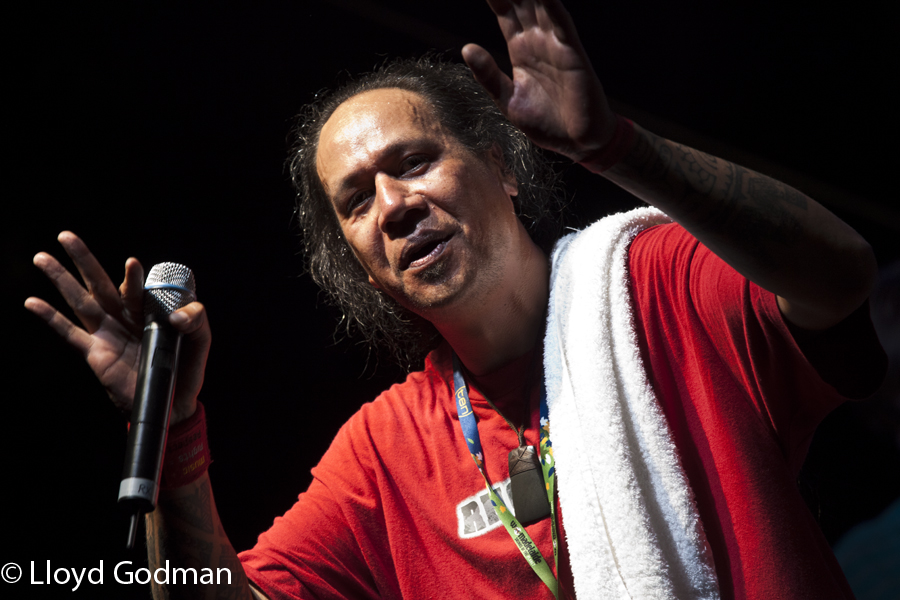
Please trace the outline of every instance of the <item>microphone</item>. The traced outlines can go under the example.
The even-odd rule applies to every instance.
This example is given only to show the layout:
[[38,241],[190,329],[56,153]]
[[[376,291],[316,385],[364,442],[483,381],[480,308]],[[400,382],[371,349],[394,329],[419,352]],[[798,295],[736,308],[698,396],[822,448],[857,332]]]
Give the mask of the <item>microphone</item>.
[[133,548],[140,514],[154,511],[157,501],[161,469],[174,390],[179,353],[182,335],[168,322],[168,316],[196,299],[194,275],[190,269],[177,263],[161,263],[153,266],[148,275],[144,288],[144,326],[138,375],[130,421],[125,462],[119,492],[118,503],[131,517],[127,548]]

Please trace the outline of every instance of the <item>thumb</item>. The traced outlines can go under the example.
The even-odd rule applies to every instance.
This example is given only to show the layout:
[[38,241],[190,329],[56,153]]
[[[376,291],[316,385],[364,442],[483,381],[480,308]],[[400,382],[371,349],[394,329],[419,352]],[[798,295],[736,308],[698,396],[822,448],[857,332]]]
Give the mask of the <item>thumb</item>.
[[462,48],[462,58],[472,71],[475,78],[484,88],[501,111],[506,115],[509,102],[514,90],[513,82],[497,65],[490,53],[477,44],[468,44]]
[[173,410],[170,423],[173,424],[193,414],[196,404],[196,398],[202,386],[211,339],[210,327],[204,306],[198,302],[193,302],[170,315],[169,322],[184,335],[184,339],[178,372]]

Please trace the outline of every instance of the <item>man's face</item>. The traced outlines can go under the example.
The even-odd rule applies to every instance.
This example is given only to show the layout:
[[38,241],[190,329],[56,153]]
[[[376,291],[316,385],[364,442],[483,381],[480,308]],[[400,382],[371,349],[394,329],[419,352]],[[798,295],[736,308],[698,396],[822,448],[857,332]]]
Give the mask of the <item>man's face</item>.
[[516,255],[515,245],[523,236],[511,199],[517,186],[493,152],[482,158],[470,152],[442,127],[430,104],[416,93],[392,88],[364,92],[345,102],[332,114],[320,133],[316,168],[345,236],[372,283],[410,309],[430,319],[436,310],[459,302],[485,300],[489,291],[502,280],[507,265]]

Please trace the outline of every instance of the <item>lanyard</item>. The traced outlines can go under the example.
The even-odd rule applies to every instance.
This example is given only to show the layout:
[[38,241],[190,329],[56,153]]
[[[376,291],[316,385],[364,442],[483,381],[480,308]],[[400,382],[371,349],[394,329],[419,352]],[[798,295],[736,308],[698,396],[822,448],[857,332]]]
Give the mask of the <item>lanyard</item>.
[[[474,461],[484,479],[491,501],[500,520],[530,566],[547,586],[556,598],[558,598],[558,583],[551,570],[525,529],[514,517],[500,497],[491,486],[484,467],[484,457],[477,426],[477,422],[469,398],[458,357],[454,354],[453,358],[455,397],[462,432]],[[551,511],[551,527],[555,566],[558,572],[558,548],[555,506],[555,469],[551,443],[549,437],[549,425],[545,386],[542,381],[540,397],[540,460]]]

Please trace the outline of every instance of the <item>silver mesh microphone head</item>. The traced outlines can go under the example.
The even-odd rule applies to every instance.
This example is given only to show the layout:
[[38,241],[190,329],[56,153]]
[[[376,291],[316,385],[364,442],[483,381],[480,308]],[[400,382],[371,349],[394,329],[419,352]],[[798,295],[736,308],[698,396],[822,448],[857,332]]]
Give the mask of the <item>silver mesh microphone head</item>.
[[193,272],[187,267],[177,263],[158,263],[151,268],[144,286],[144,312],[145,316],[167,315],[185,306],[196,299],[196,287]]

